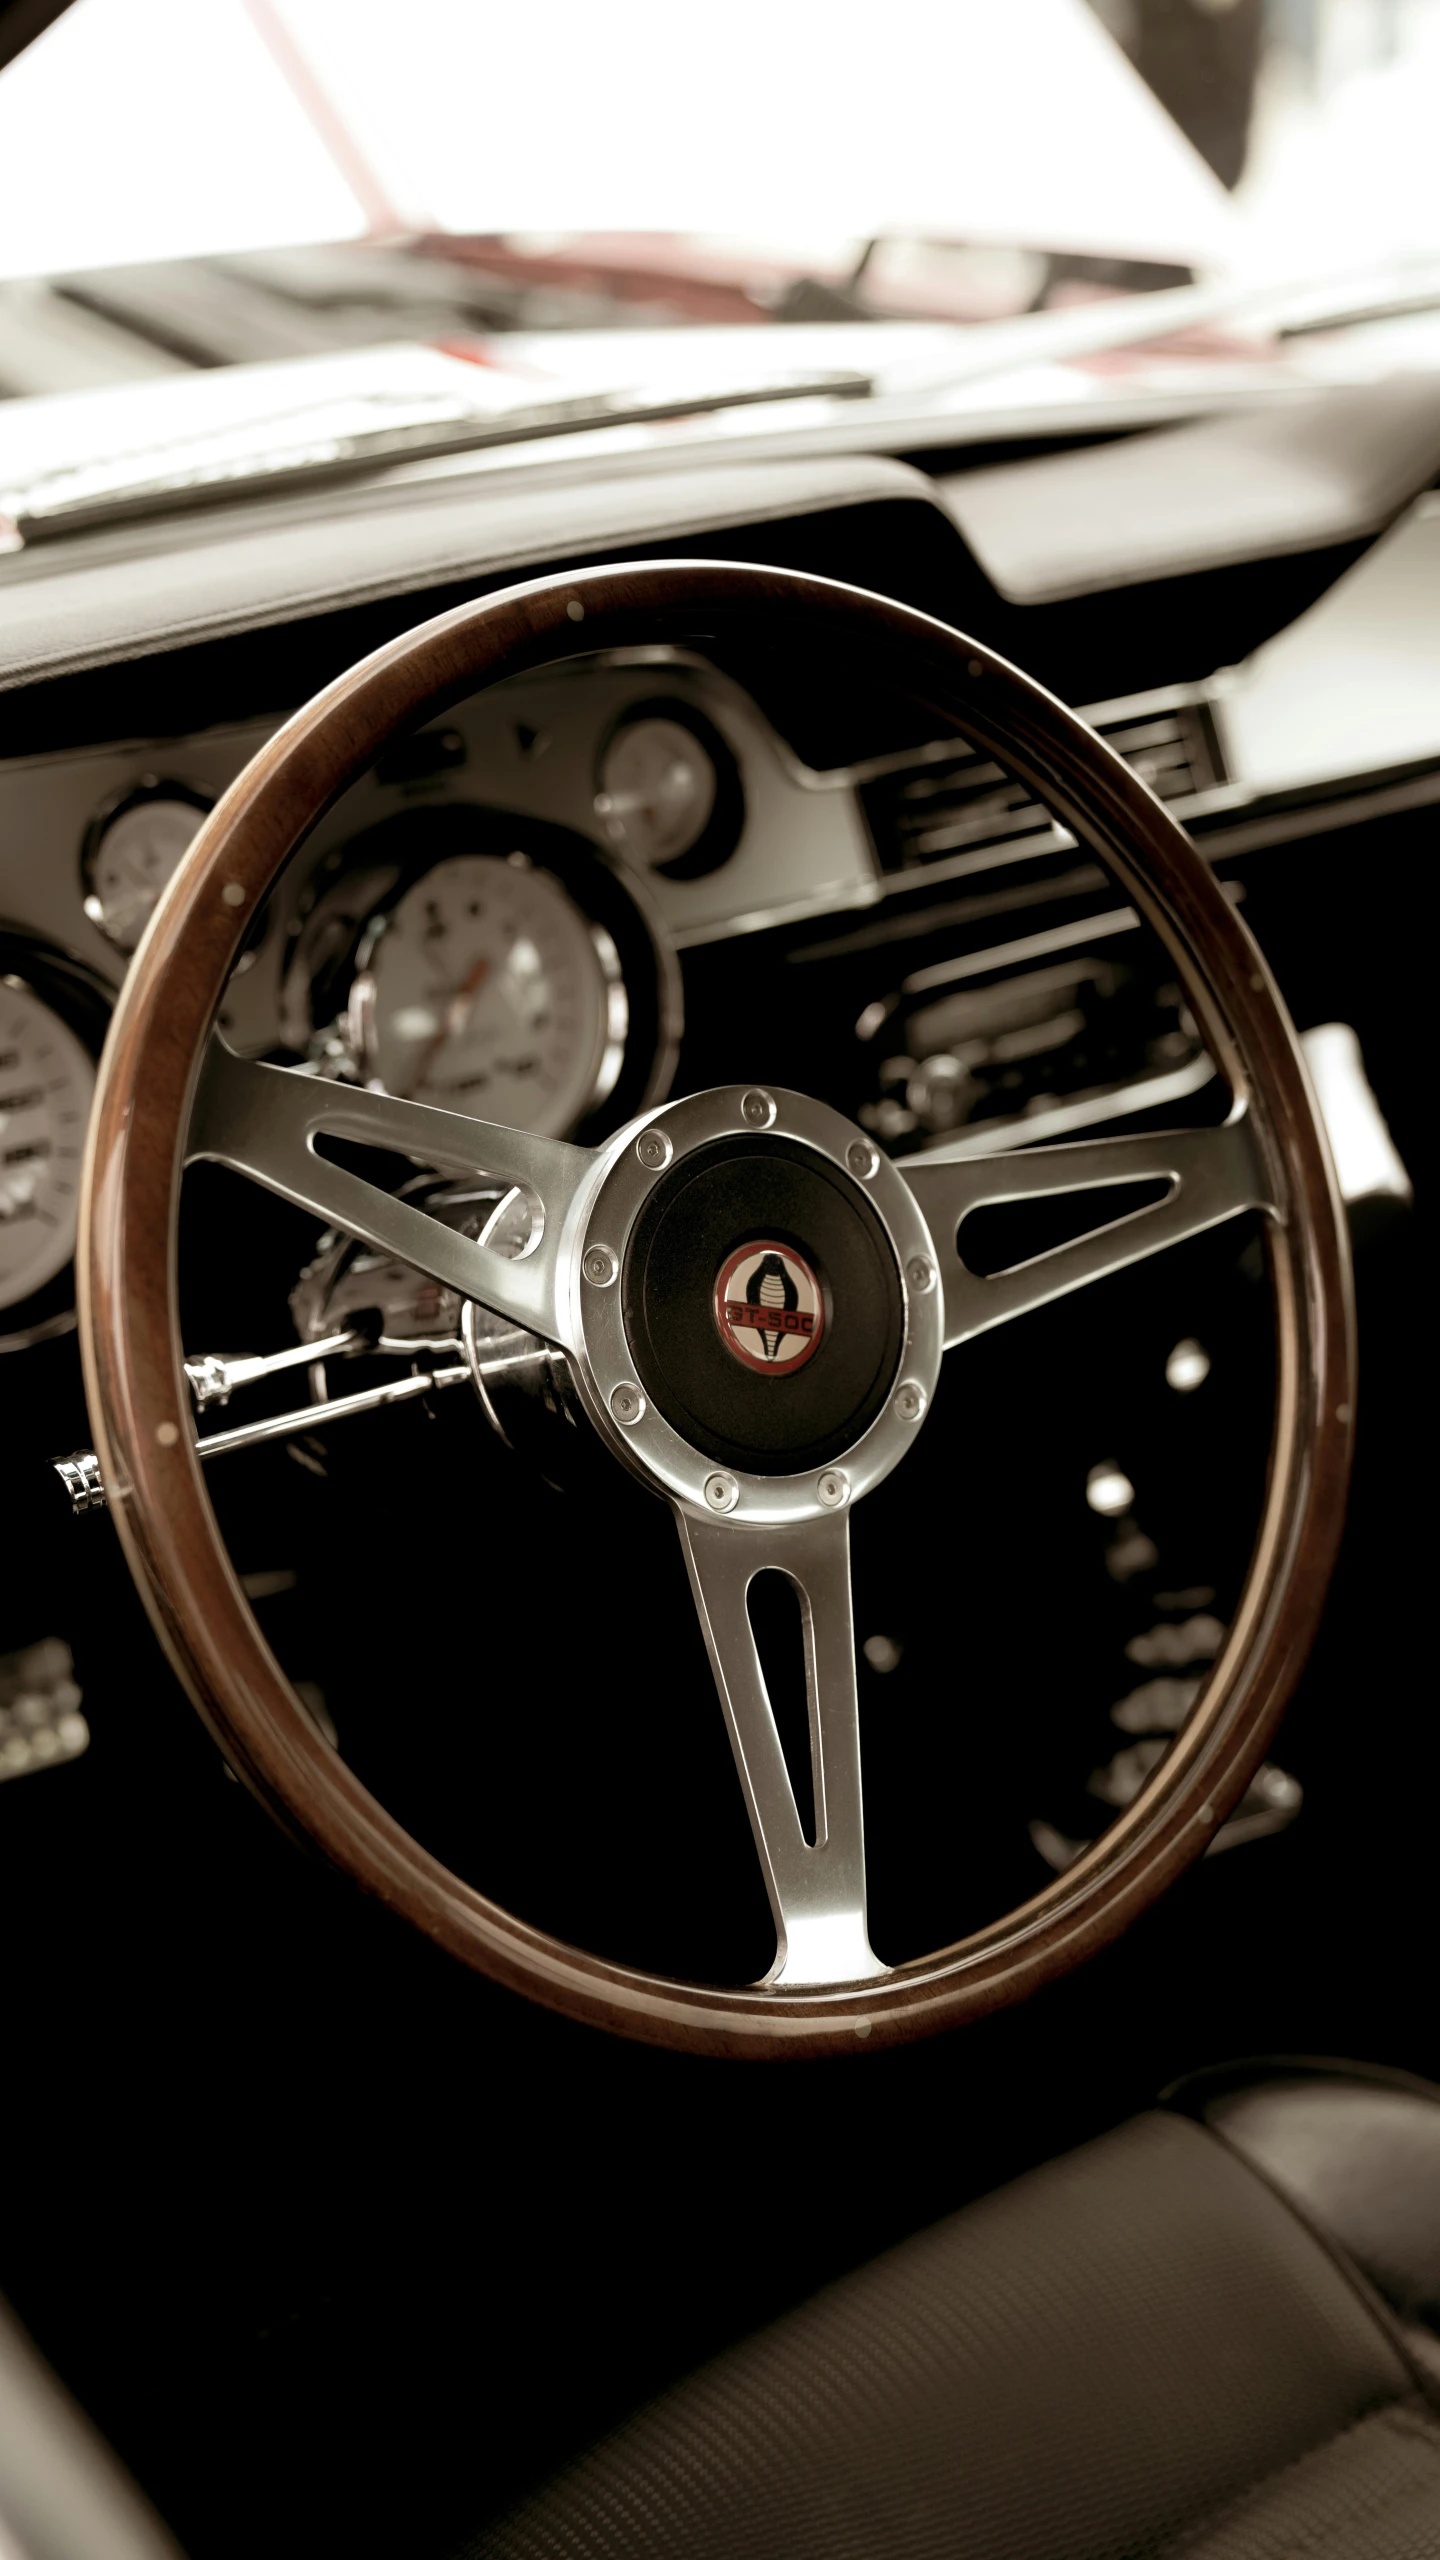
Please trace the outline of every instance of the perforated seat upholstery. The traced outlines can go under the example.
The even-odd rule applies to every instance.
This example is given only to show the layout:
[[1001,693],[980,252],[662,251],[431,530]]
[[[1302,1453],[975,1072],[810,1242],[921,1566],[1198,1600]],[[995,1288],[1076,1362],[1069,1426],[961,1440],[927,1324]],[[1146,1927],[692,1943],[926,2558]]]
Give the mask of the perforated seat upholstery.
[[1270,2184],[1201,2123],[1157,2111],[1021,2179],[890,2252],[677,2387],[467,2547],[466,2560],[1134,2560],[1154,2554],[1228,2560],[1440,2560],[1440,2421],[1421,2367],[1362,2276],[1300,2221]]

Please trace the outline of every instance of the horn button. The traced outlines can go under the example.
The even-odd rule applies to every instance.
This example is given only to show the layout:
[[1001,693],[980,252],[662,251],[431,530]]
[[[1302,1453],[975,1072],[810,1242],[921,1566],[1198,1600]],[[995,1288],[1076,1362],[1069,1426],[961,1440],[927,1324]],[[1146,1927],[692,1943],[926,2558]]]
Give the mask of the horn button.
[[827,1464],[852,1445],[879,1414],[895,1377],[904,1340],[904,1305],[899,1271],[884,1226],[854,1182],[811,1150],[781,1138],[720,1140],[681,1159],[656,1185],[633,1229],[621,1276],[625,1326],[641,1384],[676,1432],[709,1457],[751,1473],[789,1474]]

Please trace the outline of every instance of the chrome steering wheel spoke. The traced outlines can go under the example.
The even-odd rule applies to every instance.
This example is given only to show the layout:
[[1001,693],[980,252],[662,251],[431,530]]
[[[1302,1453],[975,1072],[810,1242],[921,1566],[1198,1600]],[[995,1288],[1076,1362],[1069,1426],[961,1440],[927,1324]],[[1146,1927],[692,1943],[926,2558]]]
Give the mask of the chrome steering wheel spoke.
[[[1241,1108],[1220,1128],[1130,1134],[1086,1143],[966,1157],[937,1152],[899,1166],[930,1228],[944,1299],[944,1342],[946,1349],[1253,1208],[1275,1213],[1274,1194],[1248,1114]],[[1156,1181],[1169,1182],[1166,1196],[1020,1264],[984,1277],[965,1265],[956,1239],[963,1220],[976,1208]]]
[[[700,1518],[676,1504],[682,1547],[735,1758],[776,1927],[778,1956],[765,1982],[773,1988],[841,1984],[885,1974],[868,1940],[862,1788],[847,1512],[758,1529]],[[815,1828],[813,1845],[805,1837],[751,1622],[747,1596],[757,1574],[776,1570],[796,1589],[803,1622]]]
[[[185,1159],[221,1162],[381,1252],[398,1257],[436,1281],[551,1342],[574,1346],[561,1246],[569,1215],[595,1160],[587,1149],[298,1071],[241,1058],[214,1034],[203,1066],[191,1119]],[[490,1175],[520,1188],[530,1209],[532,1241],[519,1258],[507,1258],[317,1152],[314,1141],[326,1134],[397,1154],[447,1174]]]

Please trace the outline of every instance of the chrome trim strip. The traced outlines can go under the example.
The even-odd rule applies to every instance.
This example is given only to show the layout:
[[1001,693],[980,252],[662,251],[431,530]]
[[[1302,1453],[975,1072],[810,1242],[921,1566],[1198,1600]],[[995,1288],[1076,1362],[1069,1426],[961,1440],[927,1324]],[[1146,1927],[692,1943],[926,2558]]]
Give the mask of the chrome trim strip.
[[[981,1157],[1059,1137],[1188,1098],[1214,1080],[1216,1069],[1203,1051],[1182,1066],[1164,1074],[1147,1077],[1035,1113],[1009,1116],[961,1130],[941,1140],[947,1159]],[[895,1159],[903,1172],[928,1160],[929,1148]]]
[[902,993],[909,996],[945,986],[1001,968],[1139,928],[1140,916],[1131,906],[1082,919],[914,972],[902,981]]
[[1367,788],[1341,799],[1315,801],[1198,834],[1192,839],[1206,859],[1227,858],[1276,844],[1342,829],[1349,826],[1432,804],[1440,798],[1440,770],[1440,765],[1405,782]]
[[874,881],[856,884],[829,884],[811,895],[774,908],[755,910],[686,928],[670,928],[670,939],[677,950],[691,949],[788,924],[818,920],[844,913],[864,912],[880,903],[886,895],[886,883],[877,877]]

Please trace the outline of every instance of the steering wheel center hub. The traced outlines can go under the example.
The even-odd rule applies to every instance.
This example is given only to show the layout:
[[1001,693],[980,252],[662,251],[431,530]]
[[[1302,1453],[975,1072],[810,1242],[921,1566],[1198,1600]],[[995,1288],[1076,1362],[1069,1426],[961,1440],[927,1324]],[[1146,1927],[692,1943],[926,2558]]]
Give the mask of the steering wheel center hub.
[[[770,1124],[754,1127],[755,1089],[721,1088],[674,1104],[617,1142],[580,1237],[578,1299],[581,1389],[603,1431],[637,1471],[699,1509],[716,1464],[736,1478],[740,1521],[804,1517],[834,1502],[819,1482],[841,1457],[856,1492],[879,1479],[902,1454],[933,1391],[942,1342],[938,1292],[907,1275],[929,1272],[929,1240],[906,1182],[841,1116],[801,1095],[775,1094]],[[897,1395],[901,1378],[919,1394]]]
[[641,1384],[653,1402],[696,1449],[723,1466],[774,1475],[826,1466],[857,1441],[881,1409],[897,1371],[906,1323],[900,1264],[882,1221],[850,1172],[811,1145],[769,1132],[721,1137],[680,1157],[656,1183],[631,1229],[621,1278],[624,1319]]

